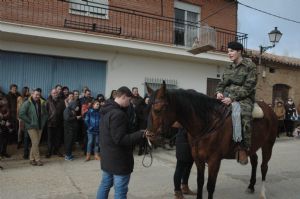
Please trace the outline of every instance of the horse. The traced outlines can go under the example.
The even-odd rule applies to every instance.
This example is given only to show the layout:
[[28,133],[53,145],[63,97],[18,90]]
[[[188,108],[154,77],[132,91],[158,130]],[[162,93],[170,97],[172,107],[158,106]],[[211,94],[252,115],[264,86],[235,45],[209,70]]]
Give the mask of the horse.
[[[189,142],[194,160],[197,167],[197,189],[198,187],[197,199],[202,199],[204,181],[205,163],[208,167],[208,179],[207,183],[208,199],[213,199],[213,194],[215,190],[216,181],[222,159],[234,159],[236,143],[232,140],[233,135],[233,131],[231,114],[231,110],[219,100],[197,92],[193,90],[173,89],[167,90],[164,82],[158,90],[154,91],[147,85],[147,90],[151,95],[150,99],[151,109],[149,114],[147,131],[155,136],[151,139],[154,141],[156,136],[162,131],[169,127],[176,121],[180,123],[188,132],[189,138]],[[255,189],[257,164],[258,164],[258,158],[256,151],[261,148],[262,154],[261,175],[262,173],[262,185],[260,197],[266,199],[265,190],[265,182],[268,169],[268,163],[272,154],[272,149],[276,139],[277,131],[277,118],[273,111],[268,105],[263,102],[257,102],[263,111],[264,115],[261,119],[253,119],[251,138],[251,145],[249,155],[252,168],[250,183],[247,189],[248,193],[254,193]]]

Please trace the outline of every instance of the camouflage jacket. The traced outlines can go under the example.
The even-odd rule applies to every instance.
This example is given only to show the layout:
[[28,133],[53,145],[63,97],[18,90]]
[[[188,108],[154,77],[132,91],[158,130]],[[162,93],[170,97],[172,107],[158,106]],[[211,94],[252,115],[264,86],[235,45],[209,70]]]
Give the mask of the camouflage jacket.
[[246,99],[251,100],[253,104],[255,100],[255,92],[257,81],[256,65],[248,58],[243,58],[242,62],[240,64],[236,65],[233,63],[228,66],[225,70],[222,79],[219,83],[216,89],[217,94],[218,92],[223,93],[224,96],[232,99],[232,101],[242,101]]

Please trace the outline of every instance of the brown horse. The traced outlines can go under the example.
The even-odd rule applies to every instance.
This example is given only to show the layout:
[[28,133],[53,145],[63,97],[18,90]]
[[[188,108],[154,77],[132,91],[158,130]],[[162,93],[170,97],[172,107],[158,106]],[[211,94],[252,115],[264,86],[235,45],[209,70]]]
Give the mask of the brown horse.
[[[219,170],[222,159],[233,159],[235,144],[233,141],[231,112],[228,107],[218,100],[192,90],[185,90],[181,89],[167,90],[164,82],[159,90],[154,92],[147,86],[148,92],[152,93],[150,100],[152,104],[148,122],[148,131],[157,135],[166,128],[169,128],[177,120],[189,133],[189,138],[193,157],[197,167],[197,177],[198,193],[197,198],[202,199],[202,194],[204,182],[205,162],[208,166],[208,180],[207,184],[208,198],[212,199]],[[256,180],[257,161],[258,157],[256,152],[260,147],[262,151],[262,162],[261,166],[262,182],[261,198],[265,198],[265,191],[264,184],[268,168],[268,163],[271,157],[274,143],[276,139],[277,129],[277,120],[275,115],[269,106],[262,102],[258,102],[264,113],[264,117],[260,119],[253,119],[252,143],[249,156],[251,161],[252,169],[250,183],[247,189],[249,193],[253,193]]]

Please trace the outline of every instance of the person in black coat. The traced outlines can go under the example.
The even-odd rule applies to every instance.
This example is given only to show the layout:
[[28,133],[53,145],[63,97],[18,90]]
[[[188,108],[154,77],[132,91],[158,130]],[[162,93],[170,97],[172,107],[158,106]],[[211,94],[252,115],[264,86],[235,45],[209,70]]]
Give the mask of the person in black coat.
[[65,109],[65,105],[64,100],[58,97],[58,93],[56,89],[51,89],[51,94],[48,99],[47,102],[46,106],[49,116],[47,123],[47,127],[48,127],[47,131],[48,135],[48,152],[46,156],[46,158],[50,158],[52,154],[55,154],[61,157],[62,157],[62,155],[59,150],[61,143],[61,142],[63,135],[63,113]]
[[71,161],[74,158],[72,154],[72,146],[75,140],[75,136],[77,135],[78,125],[78,120],[82,117],[76,115],[76,111],[78,111],[79,107],[79,105],[76,100],[69,103],[70,104],[66,108],[63,113],[64,123],[64,139],[65,149],[66,153],[65,160]]
[[286,114],[285,119],[286,135],[289,137],[293,137],[293,135],[292,134],[294,125],[293,116],[297,115],[296,107],[292,99],[290,98],[289,98],[285,106]]
[[[189,189],[188,182],[189,178],[191,169],[193,165],[194,161],[192,157],[191,150],[190,146],[188,142],[188,137],[187,132],[183,127],[179,128],[176,137],[176,143],[175,141],[176,149],[176,158],[177,160],[176,167],[173,180],[174,180],[174,185],[175,199],[184,199],[183,194],[193,195],[197,195]],[[174,123],[175,127],[181,127],[177,125],[176,124],[178,123]]]
[[2,156],[3,157],[9,158],[10,156],[7,152],[7,146],[10,133],[13,131],[11,123],[10,111],[9,110],[7,99],[4,97],[0,97],[0,160]]
[[139,131],[131,133],[130,128],[129,120],[126,108],[129,106],[132,94],[129,88],[125,87],[120,87],[117,91],[115,100],[110,100],[101,108],[100,135],[99,139],[101,151],[101,160],[102,178],[97,195],[97,199],[107,199],[110,189],[114,184],[115,192],[115,198],[127,198],[128,186],[130,178],[130,175],[133,171],[134,164],[133,151],[133,145],[137,143],[145,137],[143,131]]

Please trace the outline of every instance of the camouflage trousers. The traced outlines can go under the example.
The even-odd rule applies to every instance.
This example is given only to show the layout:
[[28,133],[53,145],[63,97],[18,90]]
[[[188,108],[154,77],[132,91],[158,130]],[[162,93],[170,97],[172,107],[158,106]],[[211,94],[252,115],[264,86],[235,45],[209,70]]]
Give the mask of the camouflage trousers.
[[246,100],[239,101],[241,109],[241,115],[242,131],[243,139],[242,143],[244,146],[245,147],[250,148],[251,144],[251,136],[252,126],[251,128],[252,120],[252,114],[254,103],[249,99],[244,99]]

